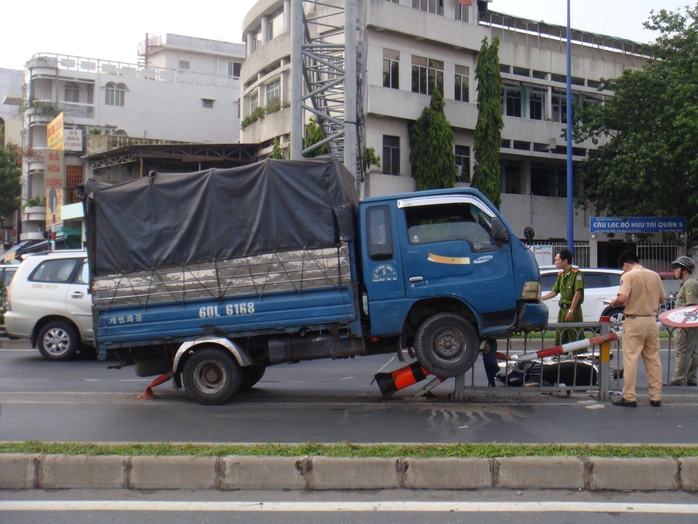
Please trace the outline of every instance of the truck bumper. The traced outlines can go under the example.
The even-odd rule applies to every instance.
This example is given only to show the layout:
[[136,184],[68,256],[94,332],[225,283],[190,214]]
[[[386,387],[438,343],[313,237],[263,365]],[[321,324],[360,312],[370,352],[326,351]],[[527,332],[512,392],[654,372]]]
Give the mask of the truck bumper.
[[547,306],[540,301],[533,303],[529,302],[520,304],[517,319],[517,324],[516,329],[526,331],[542,331],[547,329],[549,314]]

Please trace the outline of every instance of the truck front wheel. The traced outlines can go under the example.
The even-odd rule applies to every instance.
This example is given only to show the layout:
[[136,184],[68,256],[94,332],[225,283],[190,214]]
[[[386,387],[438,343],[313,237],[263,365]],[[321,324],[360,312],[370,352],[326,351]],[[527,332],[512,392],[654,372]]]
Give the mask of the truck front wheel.
[[415,340],[415,352],[417,360],[428,371],[438,377],[453,377],[461,375],[468,371],[476,361],[479,352],[478,335],[473,326],[461,316],[453,313],[439,313],[428,318],[421,324],[416,333]]
[[233,395],[239,391],[242,384],[243,376],[241,369],[231,354],[225,349],[209,347],[196,350],[186,361],[183,372],[184,386],[189,395],[198,402],[205,405],[217,405],[226,403]]

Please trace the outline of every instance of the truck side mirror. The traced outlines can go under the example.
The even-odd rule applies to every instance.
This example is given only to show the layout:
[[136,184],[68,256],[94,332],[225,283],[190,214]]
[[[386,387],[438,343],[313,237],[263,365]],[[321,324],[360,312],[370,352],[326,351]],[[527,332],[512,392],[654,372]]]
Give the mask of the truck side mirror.
[[500,219],[496,217],[491,220],[492,231],[492,235],[493,239],[497,242],[509,242],[510,239],[508,231],[505,229]]

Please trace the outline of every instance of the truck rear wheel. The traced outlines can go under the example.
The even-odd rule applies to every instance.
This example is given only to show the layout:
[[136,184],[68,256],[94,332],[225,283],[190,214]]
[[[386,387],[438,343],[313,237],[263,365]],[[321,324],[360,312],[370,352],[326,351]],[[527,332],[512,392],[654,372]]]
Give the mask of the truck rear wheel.
[[184,386],[189,395],[198,402],[205,405],[216,405],[223,404],[230,400],[234,394],[240,390],[243,379],[243,373],[232,355],[227,350],[210,347],[197,349],[186,361],[183,372]]
[[452,313],[439,313],[428,318],[421,324],[416,333],[415,340],[415,352],[417,360],[428,371],[438,377],[454,377],[464,374],[472,367],[476,360],[479,352],[478,336],[476,331],[472,325],[460,315]]

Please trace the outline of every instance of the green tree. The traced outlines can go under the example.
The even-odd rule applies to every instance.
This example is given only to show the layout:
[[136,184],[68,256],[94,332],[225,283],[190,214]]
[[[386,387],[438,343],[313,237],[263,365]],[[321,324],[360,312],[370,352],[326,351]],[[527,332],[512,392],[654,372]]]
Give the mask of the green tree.
[[475,163],[471,186],[478,189],[499,209],[501,202],[501,168],[499,158],[499,152],[502,140],[501,133],[504,126],[501,111],[501,100],[503,86],[500,71],[498,52],[499,46],[499,39],[495,36],[490,46],[485,36],[476,63],[477,97],[478,117],[474,134],[474,153]]
[[445,115],[444,110],[445,103],[439,88],[435,85],[429,106],[424,108],[420,117],[409,128],[410,156],[410,163],[417,190],[448,188],[454,187],[456,179],[456,171],[455,156],[453,150],[454,138],[452,128]]
[[8,144],[4,148],[0,147],[0,218],[10,218],[19,207],[21,191],[20,180],[21,173],[19,152],[16,146],[12,144]]
[[370,168],[370,167],[376,165],[379,169],[381,166],[381,157],[375,154],[375,149],[372,147],[367,147],[364,151],[363,160],[364,168],[364,172],[367,172]]
[[[317,120],[311,118],[305,127],[305,139],[303,145],[304,150],[312,145],[324,140],[324,136],[321,127],[316,121]],[[315,157],[327,154],[329,153],[329,148],[326,143],[318,148],[304,155],[304,157]]]
[[273,140],[273,146],[271,158],[274,159],[283,159],[284,157],[283,151],[281,150],[280,145],[279,139],[278,137]]
[[607,99],[604,105],[589,106],[575,123],[575,140],[591,139],[596,143],[602,138],[607,140],[580,164],[577,173],[583,184],[578,203],[585,207],[589,201],[596,207],[596,213],[621,216],[687,216],[690,236],[698,236],[698,156],[695,151],[698,140],[698,59],[698,5],[693,8],[686,7],[683,11],[654,13],[644,26],[660,33],[654,42],[643,48],[650,57],[643,69],[635,71],[626,70],[618,79],[602,79],[600,89],[613,90],[614,96]]

